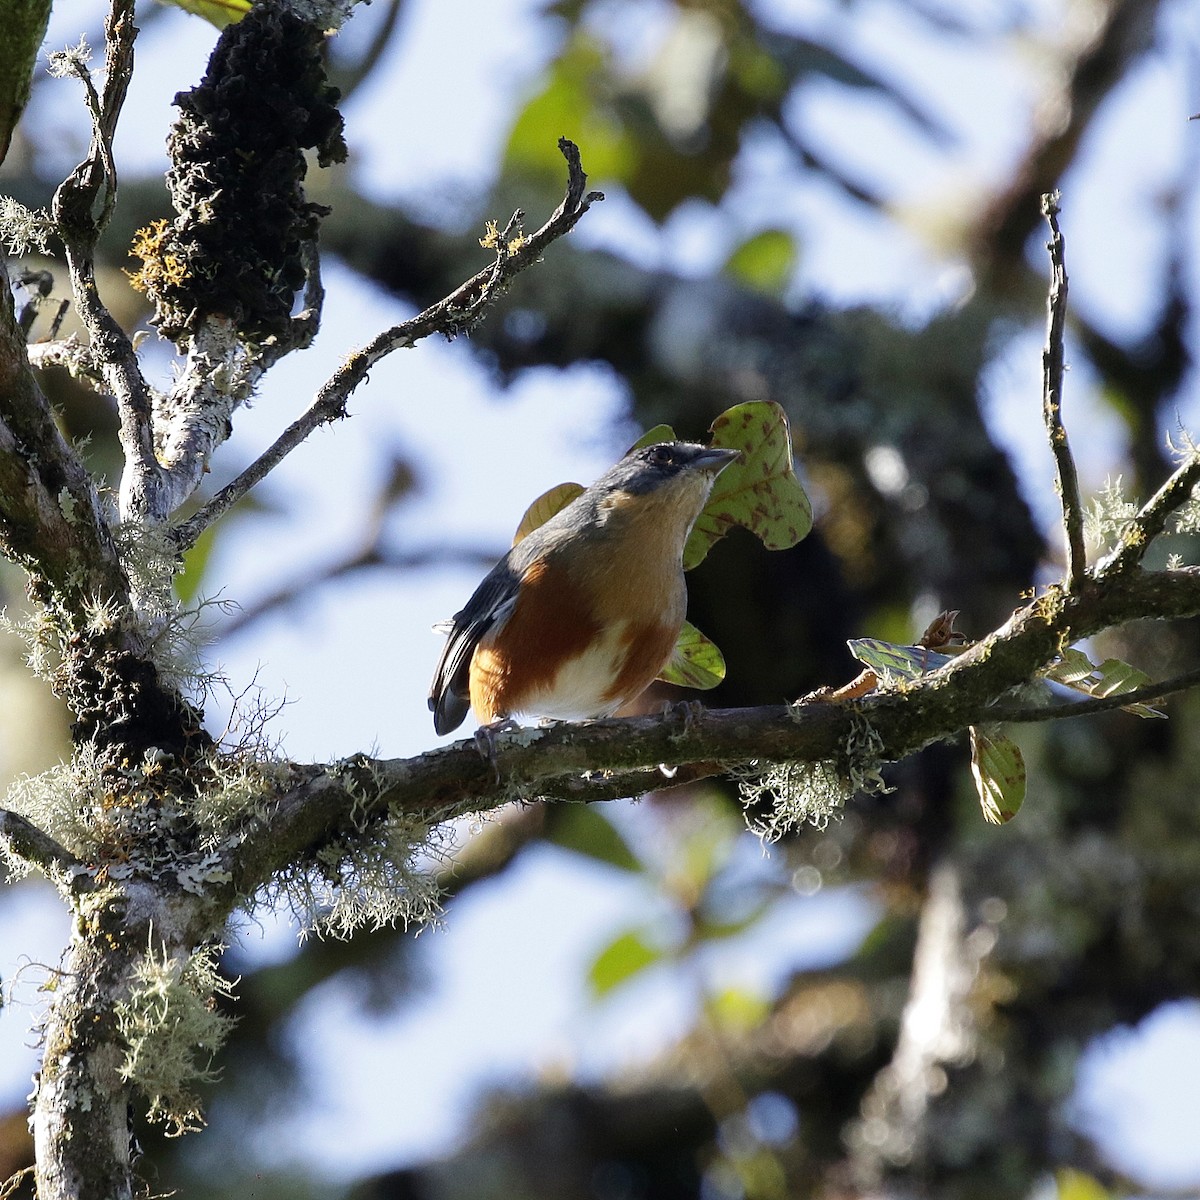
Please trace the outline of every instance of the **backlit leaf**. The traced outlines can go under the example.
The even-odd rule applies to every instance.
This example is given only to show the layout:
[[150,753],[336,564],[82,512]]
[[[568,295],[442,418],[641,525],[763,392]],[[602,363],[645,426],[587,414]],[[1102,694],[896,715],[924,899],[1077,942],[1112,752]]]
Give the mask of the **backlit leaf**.
[[642,865],[627,842],[612,823],[592,806],[579,804],[558,807],[550,821],[546,840],[560,847],[629,872],[640,872]]
[[742,450],[742,458],[728,466],[717,478],[713,491],[684,548],[684,567],[689,570],[702,561],[713,544],[734,525],[742,525],[756,535],[768,549],[785,549],[797,544],[812,528],[811,505],[793,470],[791,439],[785,412],[778,404],[758,401],[735,406],[721,414],[711,426],[712,446]]
[[[1046,679],[1093,697],[1102,698],[1135,690],[1151,682],[1148,674],[1119,659],[1109,658],[1098,665],[1092,663],[1085,653],[1076,648],[1068,648],[1061,654],[1059,659],[1042,673]],[[1124,706],[1126,711],[1145,718],[1164,717],[1163,712],[1146,704],[1136,703]]]
[[744,1033],[759,1027],[769,1015],[770,1006],[763,996],[738,988],[726,988],[705,998],[705,1008],[708,1016],[719,1028],[731,1033]]
[[938,651],[934,651],[918,645],[903,645],[870,638],[848,640],[847,644],[854,657],[880,675],[890,674],[905,679],[914,679],[938,669],[951,660],[951,656]]
[[733,251],[725,265],[725,271],[750,288],[775,296],[782,294],[793,276],[798,256],[793,237],[786,231],[768,228],[744,242]]
[[628,453],[648,446],[677,440],[677,435],[671,426],[666,424],[659,424],[644,433],[629,449]]
[[220,30],[228,25],[241,20],[252,7],[252,0],[164,0],[189,13],[203,17]]
[[1026,793],[1026,770],[1022,754],[1017,744],[993,726],[970,727],[971,768],[985,819],[994,824],[1002,824],[1012,819],[1020,809]]
[[523,516],[514,534],[513,541],[514,546],[568,505],[585,490],[580,484],[567,482],[552,487],[534,500]]
[[663,951],[649,944],[641,930],[633,929],[620,934],[599,953],[589,968],[588,981],[593,997],[601,998],[620,985],[663,958]]
[[1056,1171],[1057,1200],[1111,1200],[1112,1193],[1093,1177],[1077,1170],[1066,1168]]
[[717,686],[725,678],[726,666],[721,650],[691,623],[685,621],[669,661],[659,674],[658,679],[671,684],[703,690],[707,690]]

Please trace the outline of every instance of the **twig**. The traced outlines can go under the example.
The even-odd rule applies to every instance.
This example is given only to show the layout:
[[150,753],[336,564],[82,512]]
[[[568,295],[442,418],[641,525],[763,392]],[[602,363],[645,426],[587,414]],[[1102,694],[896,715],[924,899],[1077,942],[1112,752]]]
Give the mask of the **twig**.
[[24,817],[12,811],[0,809],[0,838],[13,856],[38,866],[47,873],[55,870],[70,873],[85,871],[84,865],[78,858],[53,838]]
[[1140,564],[1155,538],[1162,533],[1171,514],[1188,501],[1200,480],[1200,448],[1189,443],[1182,463],[1143,506],[1135,518],[1126,525],[1122,532],[1117,546],[1097,565],[1095,576],[1097,580],[1105,580],[1134,568]]
[[1169,695],[1200,685],[1200,667],[1157,683],[1148,684],[1136,689],[1106,696],[1039,707],[1007,706],[993,706],[988,709],[987,721],[1022,723],[1032,723],[1086,716],[1159,700]]
[[570,231],[593,203],[604,198],[601,192],[585,192],[587,177],[582,168],[577,146],[561,137],[558,145],[568,164],[568,180],[565,198],[544,225],[533,236],[509,238],[520,217],[515,213],[503,233],[496,234],[496,260],[447,296],[414,317],[383,332],[352,354],[318,391],[309,409],[290,425],[266,451],[192,517],[175,528],[172,539],[181,553],[193,545],[204,529],[225,513],[315,430],[344,416],[349,396],[366,377],[371,367],[391,352],[411,345],[435,332],[451,336],[470,328],[512,278],[535,262],[547,246]]
[[1050,228],[1051,238],[1047,245],[1050,255],[1051,277],[1047,303],[1047,339],[1043,354],[1043,415],[1056,465],[1058,487],[1062,506],[1068,558],[1067,587],[1073,593],[1083,585],[1087,566],[1083,527],[1083,513],[1076,466],[1069,444],[1061,412],[1064,368],[1064,338],[1068,281],[1065,268],[1064,241],[1058,224],[1059,194],[1054,192],[1042,195],[1041,210]]
[[[107,385],[117,400],[120,420],[119,435],[126,462],[121,488],[122,516],[136,516],[150,509],[161,475],[154,451],[152,427],[152,397],[129,338],[100,299],[94,272],[94,250],[99,234],[110,213],[115,192],[111,145],[132,72],[135,34],[134,0],[113,0],[106,22],[106,77],[103,95],[98,95],[82,62],[67,55],[67,70],[83,81],[93,122],[93,137],[87,158],[58,186],[51,209],[65,248],[76,308],[91,338],[92,347]],[[102,185],[105,193],[99,218],[93,217],[93,204]]]
[[318,587],[359,571],[378,567],[398,571],[414,571],[457,564],[485,570],[493,565],[499,556],[494,549],[461,547],[418,550],[395,555],[381,549],[376,540],[357,548],[338,560],[295,579],[273,590],[250,605],[234,609],[231,616],[213,630],[213,637],[224,640],[240,634],[249,626],[278,609],[293,603]]

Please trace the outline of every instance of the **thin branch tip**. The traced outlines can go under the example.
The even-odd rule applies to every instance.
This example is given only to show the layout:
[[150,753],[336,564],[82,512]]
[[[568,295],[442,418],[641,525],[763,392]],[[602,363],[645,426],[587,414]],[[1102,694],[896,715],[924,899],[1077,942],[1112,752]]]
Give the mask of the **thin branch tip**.
[[1041,210],[1050,227],[1051,238],[1047,245],[1051,267],[1047,306],[1047,331],[1043,359],[1043,417],[1055,463],[1067,551],[1067,587],[1074,593],[1081,588],[1086,578],[1087,564],[1082,502],[1076,464],[1070,447],[1062,414],[1062,395],[1065,370],[1064,351],[1068,279],[1065,267],[1064,240],[1056,218],[1060,210],[1058,190],[1041,196]]

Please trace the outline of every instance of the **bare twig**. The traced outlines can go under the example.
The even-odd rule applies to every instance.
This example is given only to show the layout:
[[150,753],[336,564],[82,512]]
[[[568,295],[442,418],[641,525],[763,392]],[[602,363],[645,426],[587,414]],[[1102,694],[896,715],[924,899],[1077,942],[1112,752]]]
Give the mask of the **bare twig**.
[[316,588],[361,570],[377,568],[399,571],[413,571],[452,565],[465,565],[481,569],[491,568],[499,556],[494,549],[461,547],[448,547],[417,550],[405,553],[389,553],[373,541],[357,548],[336,561],[305,574],[275,589],[252,604],[234,609],[231,616],[214,630],[214,636],[223,640],[236,636],[264,617],[302,598]]
[[564,199],[546,223],[531,236],[511,236],[520,219],[516,213],[504,231],[493,238],[496,260],[447,296],[414,317],[383,332],[365,346],[354,352],[318,391],[309,409],[283,432],[271,447],[191,518],[177,526],[172,537],[181,552],[191,546],[207,526],[219,518],[319,427],[344,417],[349,396],[366,377],[370,368],[392,351],[411,346],[434,332],[452,336],[471,327],[514,276],[534,263],[547,246],[570,231],[595,200],[603,199],[602,193],[585,191],[587,179],[575,144],[562,137],[558,145],[568,164],[568,183]]
[[988,721],[1022,723],[1032,723],[1086,716],[1124,708],[1132,705],[1152,703],[1165,697],[1200,685],[1200,668],[1179,674],[1169,679],[1120,693],[1039,707],[1007,706],[994,706],[988,710]]
[[1143,506],[1135,518],[1126,525],[1122,532],[1117,546],[1096,566],[1095,575],[1097,580],[1105,580],[1137,567],[1142,561],[1154,539],[1162,533],[1171,515],[1189,500],[1200,481],[1200,448],[1188,443],[1182,463]]
[[1061,411],[1064,369],[1064,338],[1068,284],[1064,254],[1064,240],[1058,224],[1059,193],[1044,194],[1041,199],[1042,212],[1050,227],[1051,238],[1048,244],[1051,268],[1051,277],[1048,297],[1047,339],[1043,354],[1043,415],[1056,467],[1058,488],[1062,506],[1067,549],[1067,586],[1072,593],[1082,587],[1087,567],[1083,527],[1083,513],[1076,466],[1071,452]]

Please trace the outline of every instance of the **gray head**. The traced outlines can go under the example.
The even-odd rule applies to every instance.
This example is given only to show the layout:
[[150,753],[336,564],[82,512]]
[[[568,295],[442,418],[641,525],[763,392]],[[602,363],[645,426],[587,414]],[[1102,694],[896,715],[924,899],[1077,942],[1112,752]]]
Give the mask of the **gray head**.
[[636,497],[663,489],[690,490],[698,483],[706,493],[715,477],[741,454],[735,450],[706,447],[695,443],[675,441],[655,444],[632,451],[596,481],[589,490],[599,493],[625,493]]

